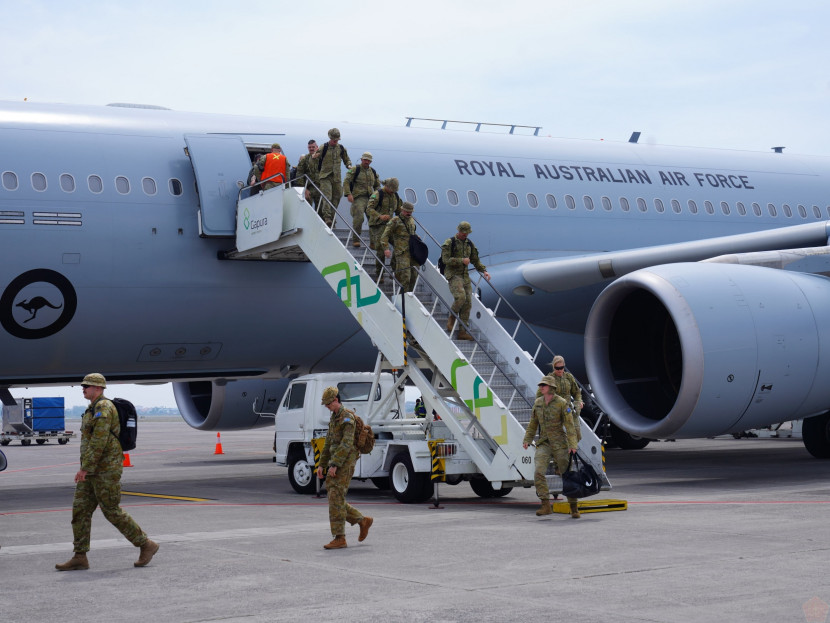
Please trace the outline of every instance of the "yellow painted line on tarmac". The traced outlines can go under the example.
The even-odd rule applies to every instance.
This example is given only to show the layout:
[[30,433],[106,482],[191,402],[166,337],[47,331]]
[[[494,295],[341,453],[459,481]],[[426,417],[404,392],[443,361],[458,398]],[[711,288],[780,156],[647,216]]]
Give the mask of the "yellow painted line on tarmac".
[[122,495],[129,495],[134,496],[155,498],[185,501],[201,502],[214,501],[210,499],[190,497],[166,495],[134,492],[122,491]]

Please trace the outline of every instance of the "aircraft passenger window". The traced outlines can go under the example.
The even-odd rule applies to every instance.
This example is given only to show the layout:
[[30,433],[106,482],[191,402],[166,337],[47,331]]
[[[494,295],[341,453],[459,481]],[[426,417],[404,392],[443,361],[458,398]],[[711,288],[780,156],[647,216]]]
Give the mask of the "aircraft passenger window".
[[800,215],[803,218],[807,218],[807,214],[806,210],[804,206],[799,204],[797,207]]
[[609,197],[605,196],[601,196],[601,200],[603,207],[606,211],[611,211],[613,208],[612,203]]
[[41,173],[32,173],[31,180],[32,186],[35,190],[41,192],[47,190],[47,181],[45,175]]
[[546,194],[546,202],[549,208],[553,210],[557,208],[557,204],[555,196],[551,194]]
[[88,187],[91,192],[96,194],[101,193],[103,189],[103,185],[102,180],[99,176],[95,175],[90,175],[88,178]]
[[636,202],[640,211],[645,213],[646,212],[647,212],[648,207],[646,201],[642,198],[637,198]]
[[708,214],[713,215],[715,212],[714,207],[711,201],[706,200],[705,202],[704,200],[704,205],[705,209]]
[[178,179],[172,178],[169,181],[169,190],[172,195],[177,196],[182,195],[183,191],[181,182]]
[[760,206],[759,204],[754,202],[752,205],[753,211],[754,214],[759,217],[762,215],[762,211]]
[[574,210],[576,205],[574,197],[566,193],[565,198],[566,205],[570,210]]
[[736,205],[739,214],[742,216],[746,215],[747,212],[745,207],[743,203],[741,202],[737,202]]
[[533,209],[539,208],[538,207],[538,201],[536,195],[531,193],[527,193],[527,199],[529,206]]
[[426,194],[427,200],[429,204],[434,206],[438,204],[438,196],[435,190],[427,189]]
[[731,210],[729,204],[726,202],[721,202],[720,204],[722,211],[724,215],[729,215]]
[[509,202],[510,207],[514,208],[518,208],[519,204],[518,196],[514,193],[511,192],[507,194],[508,204]]
[[3,187],[7,190],[12,191],[18,189],[18,179],[16,173],[9,171],[7,171],[2,173],[2,179]]
[[783,211],[786,217],[790,218],[791,216],[792,218],[792,211],[789,205],[784,203],[783,207]]
[[453,206],[458,206],[459,202],[458,194],[453,190],[447,190],[447,196],[449,203]]
[[773,203],[768,203],[768,206],[767,206],[770,216],[775,217],[777,216],[777,212],[776,208]]
[[665,210],[665,208],[662,200],[658,198],[655,198],[654,202],[655,208],[658,213],[663,213]]
[[671,202],[672,208],[675,213],[680,214],[682,211],[682,206],[678,200],[672,198]]
[[478,206],[480,202],[477,193],[474,191],[470,190],[467,194],[468,201],[470,205],[474,207]]
[[696,202],[693,200],[688,200],[688,206],[690,213],[695,214],[699,213],[698,212],[698,208]]
[[147,195],[151,196],[156,195],[157,191],[157,186],[155,180],[152,178],[146,177],[142,179],[142,186],[143,190]]
[[122,176],[117,176],[115,182],[116,190],[121,194],[128,194],[130,191],[130,186],[129,181],[126,177]]
[[303,409],[306,391],[307,383],[296,383],[291,386],[291,390],[287,400],[287,409]]
[[812,206],[814,214],[817,219],[821,219],[821,213],[819,208],[815,205]]
[[59,179],[62,190],[69,193],[74,192],[75,188],[75,181],[72,175],[66,174],[62,174]]
[[619,202],[620,200],[620,205],[623,212],[629,212],[630,210],[630,206],[629,201],[626,199],[628,198],[620,197]]
[[594,210],[594,204],[593,199],[589,196],[585,195],[587,196],[583,196],[583,202],[587,210],[592,211]]
[[405,188],[405,200],[415,205],[417,204],[417,196],[414,190],[410,188]]

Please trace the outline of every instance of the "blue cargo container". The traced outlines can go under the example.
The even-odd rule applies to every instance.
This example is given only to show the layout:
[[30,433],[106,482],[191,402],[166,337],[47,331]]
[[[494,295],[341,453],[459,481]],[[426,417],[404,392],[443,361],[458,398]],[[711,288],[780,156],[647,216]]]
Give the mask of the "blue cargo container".
[[64,429],[65,425],[64,397],[38,397],[32,399],[32,406],[33,416],[31,426],[33,431],[60,431]]

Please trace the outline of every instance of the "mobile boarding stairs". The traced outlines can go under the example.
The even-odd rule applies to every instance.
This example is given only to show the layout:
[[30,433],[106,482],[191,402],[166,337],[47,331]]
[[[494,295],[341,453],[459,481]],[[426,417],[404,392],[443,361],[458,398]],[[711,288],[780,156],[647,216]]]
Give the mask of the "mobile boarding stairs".
[[[452,438],[445,441],[461,445],[483,477],[489,480],[494,490],[532,484],[534,477],[534,448],[523,449],[523,440],[540,378],[545,376],[535,363],[543,347],[552,359],[552,353],[511,307],[519,322],[511,336],[496,318],[495,313],[473,296],[470,326],[465,327],[475,341],[455,340],[462,323],[458,318],[449,336],[446,327],[452,300],[447,281],[430,260],[418,269],[414,292],[403,294],[388,265],[374,278],[376,254],[363,239],[358,248],[352,245],[351,217],[337,214],[330,229],[304,197],[304,187],[278,187],[238,200],[236,248],[224,254],[225,259],[287,261],[311,261],[379,350],[376,372],[392,369],[398,371],[398,387],[408,378],[420,390],[428,413],[437,414]],[[388,420],[389,404],[369,404],[366,420],[376,432],[410,426],[426,431],[438,417]],[[577,450],[581,458],[590,463],[603,480],[603,489],[611,489],[604,468],[602,443],[591,427],[580,419],[582,437]],[[533,357],[513,340],[521,327],[534,334],[539,344]],[[551,492],[561,492],[561,478],[548,474]],[[440,244],[420,226],[419,233],[431,237],[433,255]],[[499,305],[509,303],[500,296]]]

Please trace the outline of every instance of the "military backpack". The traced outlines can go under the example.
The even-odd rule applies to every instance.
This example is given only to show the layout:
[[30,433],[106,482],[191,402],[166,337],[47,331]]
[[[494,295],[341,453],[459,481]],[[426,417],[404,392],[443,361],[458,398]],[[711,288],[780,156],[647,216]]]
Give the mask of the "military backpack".
[[128,400],[121,398],[115,398],[110,401],[114,404],[118,414],[120,425],[120,431],[118,439],[124,453],[136,448],[137,432],[137,413],[133,404]]
[[[445,274],[446,265],[443,260],[443,253],[441,253],[438,260],[437,267],[440,273],[443,275]],[[451,239],[451,255],[455,256],[454,255],[455,251],[455,247],[457,238],[454,235]],[[475,246],[472,241],[472,240],[466,239],[471,248],[471,253]]]
[[353,414],[355,424],[354,441],[354,445],[361,454],[369,454],[373,450],[375,443],[375,438],[371,426],[365,424],[361,418],[355,414]]

